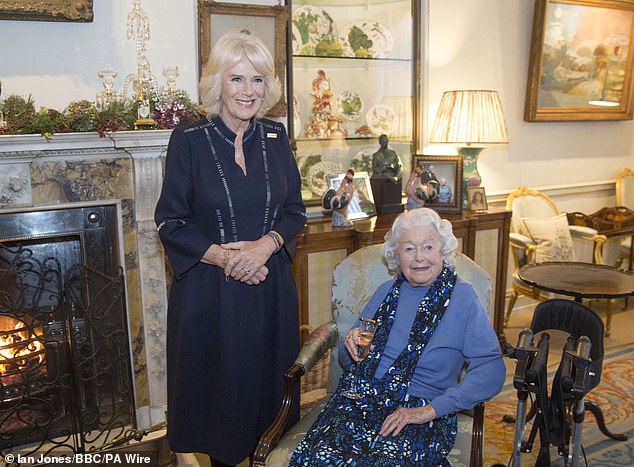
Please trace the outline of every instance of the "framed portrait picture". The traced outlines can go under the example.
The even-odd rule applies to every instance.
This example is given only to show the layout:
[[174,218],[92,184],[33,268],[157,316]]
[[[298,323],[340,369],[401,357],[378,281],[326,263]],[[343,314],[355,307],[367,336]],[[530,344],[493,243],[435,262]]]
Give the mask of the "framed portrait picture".
[[93,8],[93,0],[77,0],[73,1],[63,0],[18,0],[14,1],[0,1],[0,19],[38,21],[90,22],[92,22],[94,17]]
[[282,95],[279,102],[266,114],[272,117],[278,117],[286,115],[287,105],[285,99],[286,39],[287,7],[280,5],[260,5],[216,2],[211,0],[198,0],[198,33],[199,67],[198,77],[200,81],[202,71],[211,50],[220,37],[228,31],[247,29],[253,34],[258,36],[267,46],[273,55],[276,74],[282,87]]
[[488,206],[485,192],[485,188],[482,186],[466,186],[467,193],[467,197],[469,210],[476,212],[483,212],[488,210]]
[[634,33],[634,3],[630,0],[535,0],[531,46],[524,119],[532,121],[632,120],[633,116],[633,85],[634,49],[632,45]]
[[463,190],[463,156],[437,156],[414,154],[412,162],[413,170],[419,170],[421,174],[419,185],[415,191],[417,197],[424,200],[424,207],[429,207],[440,213],[458,213],[462,212]]
[[[376,210],[368,172],[355,172],[353,179],[353,186],[352,195],[346,207],[346,219],[353,220],[365,218],[376,215]],[[328,188],[336,190],[340,188],[345,176],[345,173],[337,175],[327,175]]]

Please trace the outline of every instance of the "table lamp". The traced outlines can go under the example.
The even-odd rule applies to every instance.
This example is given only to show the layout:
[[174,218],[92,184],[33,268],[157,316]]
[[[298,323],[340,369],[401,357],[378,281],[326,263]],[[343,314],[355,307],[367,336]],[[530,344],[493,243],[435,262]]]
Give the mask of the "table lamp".
[[430,143],[448,143],[456,145],[458,153],[463,157],[464,170],[463,174],[465,183],[463,193],[466,198],[466,186],[479,186],[482,180],[477,169],[477,160],[480,153],[487,145],[508,143],[508,135],[502,108],[497,92],[490,90],[454,90],[444,92],[439,107],[430,135]]

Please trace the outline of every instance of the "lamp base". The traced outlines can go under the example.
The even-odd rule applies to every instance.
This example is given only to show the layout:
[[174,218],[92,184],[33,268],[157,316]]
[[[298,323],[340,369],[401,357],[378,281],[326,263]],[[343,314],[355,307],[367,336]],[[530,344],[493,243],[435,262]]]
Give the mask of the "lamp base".
[[477,147],[470,146],[466,147],[459,147],[457,150],[459,154],[463,157],[463,207],[468,208],[467,186],[481,186],[482,179],[477,168],[477,163],[478,157],[484,148],[485,147]]

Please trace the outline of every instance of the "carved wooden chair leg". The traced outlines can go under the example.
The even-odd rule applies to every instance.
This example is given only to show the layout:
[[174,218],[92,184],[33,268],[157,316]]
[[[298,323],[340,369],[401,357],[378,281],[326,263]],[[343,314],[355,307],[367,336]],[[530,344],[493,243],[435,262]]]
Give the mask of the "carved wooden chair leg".
[[505,315],[504,322],[504,327],[507,327],[509,322],[512,311],[513,308],[517,300],[519,295],[516,291],[512,291],[509,301],[508,307]]
[[611,327],[612,317],[615,301],[615,299],[609,299],[607,300],[606,309],[606,314],[605,333],[605,337],[609,337],[611,332]]

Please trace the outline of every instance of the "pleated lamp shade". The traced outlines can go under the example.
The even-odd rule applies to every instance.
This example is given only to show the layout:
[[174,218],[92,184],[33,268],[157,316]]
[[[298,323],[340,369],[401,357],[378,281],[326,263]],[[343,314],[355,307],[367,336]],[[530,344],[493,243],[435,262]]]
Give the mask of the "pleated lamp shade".
[[430,143],[449,143],[465,145],[480,145],[508,143],[508,133],[500,100],[496,91],[488,90],[455,90],[444,92],[439,107],[430,135]]

